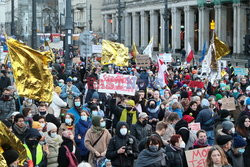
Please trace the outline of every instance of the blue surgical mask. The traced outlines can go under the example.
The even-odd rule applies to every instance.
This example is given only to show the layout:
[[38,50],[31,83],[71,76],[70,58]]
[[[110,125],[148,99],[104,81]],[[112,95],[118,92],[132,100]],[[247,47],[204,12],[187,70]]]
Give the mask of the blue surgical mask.
[[65,121],[66,124],[71,124],[72,123],[72,119],[66,118]]
[[104,121],[100,123],[100,127],[104,128],[106,126],[106,122]]
[[87,121],[87,118],[89,117],[85,116],[81,116],[81,118],[83,121]]
[[98,111],[92,111],[92,116],[97,116],[98,115]]
[[77,107],[81,106],[81,102],[75,102],[75,106]]
[[51,138],[55,138],[57,135],[57,133],[55,132],[51,133],[50,134]]
[[62,87],[63,85],[63,83],[58,83],[59,87]]
[[238,152],[243,154],[245,151],[245,149],[244,148],[240,148],[238,151]]
[[155,145],[149,145],[149,150],[153,152],[157,152],[159,150],[159,146]]
[[124,136],[127,134],[127,128],[121,128],[120,131],[121,135]]

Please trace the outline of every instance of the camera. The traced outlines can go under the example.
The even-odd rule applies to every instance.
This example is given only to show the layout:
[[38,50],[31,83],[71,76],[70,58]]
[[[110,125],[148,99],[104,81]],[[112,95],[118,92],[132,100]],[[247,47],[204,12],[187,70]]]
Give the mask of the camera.
[[133,155],[133,147],[132,147],[134,142],[133,138],[128,138],[128,140],[125,147],[125,153],[128,155]]

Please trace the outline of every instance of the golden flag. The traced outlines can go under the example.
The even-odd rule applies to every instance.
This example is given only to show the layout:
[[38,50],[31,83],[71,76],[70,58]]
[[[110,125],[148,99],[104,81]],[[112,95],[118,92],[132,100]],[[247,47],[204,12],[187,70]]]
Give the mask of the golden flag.
[[133,55],[131,56],[135,59],[138,54],[139,54],[137,50],[137,48],[135,42],[133,42],[131,55]]
[[41,52],[37,51],[22,43],[12,38],[6,39],[9,50],[9,54],[12,66],[17,89],[19,95],[25,97],[36,100],[46,102],[52,102],[53,82],[53,78],[51,72],[48,68],[48,64],[53,60],[53,53],[50,51]]
[[128,48],[124,46],[125,45],[119,43],[113,42],[107,40],[103,40],[102,43],[102,53],[101,64],[104,65],[111,64],[115,64],[117,66],[128,66],[128,62],[129,58],[128,53]]
[[219,38],[217,37],[215,33],[214,34],[214,41],[215,53],[215,57],[216,61],[220,60],[222,57],[228,55],[230,53],[230,49],[229,48],[223,41],[219,40]]

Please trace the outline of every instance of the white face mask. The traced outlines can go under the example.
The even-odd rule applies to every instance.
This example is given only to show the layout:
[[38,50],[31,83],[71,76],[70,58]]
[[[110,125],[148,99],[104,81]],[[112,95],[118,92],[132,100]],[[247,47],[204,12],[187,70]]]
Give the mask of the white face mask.
[[235,132],[235,128],[232,128],[231,131],[233,135]]
[[127,133],[127,128],[121,128],[120,131],[121,135],[125,136]]
[[43,129],[45,127],[45,123],[40,123],[40,124],[42,127]]
[[183,140],[180,144],[180,148],[185,148],[186,145],[184,141]]
[[52,133],[50,134],[51,138],[55,138],[57,135],[57,133],[53,132],[55,133]]

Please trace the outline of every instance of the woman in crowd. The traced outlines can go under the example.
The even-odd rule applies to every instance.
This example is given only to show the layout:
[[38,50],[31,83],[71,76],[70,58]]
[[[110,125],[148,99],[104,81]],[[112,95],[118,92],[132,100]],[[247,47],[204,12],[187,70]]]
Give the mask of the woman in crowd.
[[64,124],[63,122],[59,128],[59,130],[58,134],[61,135],[63,131],[68,130],[70,130],[74,135],[75,131],[74,119],[74,115],[68,113],[65,115]]
[[216,145],[214,146],[209,150],[206,162],[207,163],[207,167],[232,167],[228,162],[225,154],[223,150],[218,146]]
[[146,149],[145,149],[142,151],[140,153],[136,162],[136,167],[165,167],[167,163],[166,160],[165,150],[162,147],[161,142],[159,137],[155,135],[151,135],[147,140]]
[[164,134],[162,138],[165,145],[168,144],[169,144],[169,143],[171,136],[173,136],[175,133],[175,129],[174,129],[176,124],[180,119],[177,113],[171,112],[170,111],[169,115],[165,115],[164,119],[164,123],[165,121],[168,125],[167,130],[166,128],[166,133]]
[[80,119],[80,114],[81,112],[84,108],[81,103],[81,98],[79,97],[75,97],[73,103],[73,107],[71,109],[66,112],[69,113],[73,115],[74,115],[74,122],[73,122],[74,124],[78,123],[78,122]]
[[198,106],[197,102],[193,101],[191,101],[189,106],[187,110],[187,112],[186,110],[183,114],[183,117],[185,115],[189,115],[195,118],[195,120],[199,112],[198,110]]

